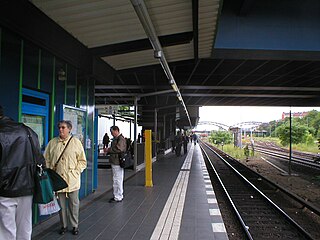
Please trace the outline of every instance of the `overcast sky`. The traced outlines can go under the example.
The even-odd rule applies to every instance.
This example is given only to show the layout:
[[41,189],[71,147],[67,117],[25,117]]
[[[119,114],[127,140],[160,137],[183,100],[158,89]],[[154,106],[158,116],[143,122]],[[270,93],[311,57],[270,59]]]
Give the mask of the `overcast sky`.
[[207,106],[205,107],[200,107],[199,112],[200,117],[199,121],[210,121],[215,122],[222,123],[229,126],[234,125],[238,123],[251,121],[264,122],[269,122],[273,120],[277,120],[281,119],[283,111],[289,113],[290,108],[292,112],[299,112],[315,110],[320,111],[320,107],[258,107],[244,107],[218,106],[212,107],[214,106]]

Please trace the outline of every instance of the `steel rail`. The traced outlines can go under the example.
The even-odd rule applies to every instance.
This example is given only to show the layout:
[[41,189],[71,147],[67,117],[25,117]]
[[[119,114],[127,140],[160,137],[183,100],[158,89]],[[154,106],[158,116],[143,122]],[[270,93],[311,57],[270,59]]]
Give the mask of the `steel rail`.
[[[245,223],[239,211],[235,205],[231,197],[223,183],[217,171],[213,165],[211,161],[209,161],[208,162],[212,168],[219,182],[231,205],[242,227],[245,232],[245,233],[248,238],[248,239],[253,240],[253,238],[249,230],[249,228]],[[199,143],[200,148],[201,148],[203,153],[206,157],[208,160],[210,159],[209,157],[202,146]]]
[[[245,177],[236,169],[222,157],[219,153],[214,150],[207,144],[202,141],[202,145],[203,144],[220,159],[228,166],[240,177],[257,192],[261,196],[266,200],[276,209],[289,221],[302,233],[309,239],[313,239],[311,235],[307,232],[293,219],[283,210],[276,204],[267,196],[261,191],[252,183]],[[248,228],[249,228],[246,224],[242,225],[245,226]],[[253,171],[256,174],[262,177],[262,176]],[[208,156],[207,153],[206,156]]]
[[[315,168],[320,170],[320,165],[318,163],[314,163],[314,162],[310,160],[306,160],[302,158],[297,157],[293,157],[292,156],[291,161],[297,163],[297,164],[301,164],[310,167]],[[278,153],[273,152],[275,151],[269,150],[263,150],[257,149],[255,146],[255,151],[259,152],[273,156],[278,157],[283,159],[288,160],[289,157],[284,154]]]

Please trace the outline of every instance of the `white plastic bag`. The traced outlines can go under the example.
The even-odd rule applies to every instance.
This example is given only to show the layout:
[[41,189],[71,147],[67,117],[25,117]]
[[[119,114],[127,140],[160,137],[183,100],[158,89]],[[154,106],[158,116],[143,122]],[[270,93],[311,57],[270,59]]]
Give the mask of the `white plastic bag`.
[[39,211],[39,215],[50,215],[59,211],[60,211],[60,207],[57,200],[56,196],[54,196],[54,199],[50,202],[46,204],[38,204]]

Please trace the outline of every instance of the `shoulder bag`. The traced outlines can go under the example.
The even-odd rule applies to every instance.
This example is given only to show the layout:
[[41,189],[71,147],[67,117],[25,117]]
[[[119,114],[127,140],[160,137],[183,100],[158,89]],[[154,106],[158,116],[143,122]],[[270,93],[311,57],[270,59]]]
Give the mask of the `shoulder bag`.
[[[132,156],[130,151],[129,148],[128,144],[126,142],[126,151],[124,152],[118,153],[119,163],[120,167],[123,168],[129,168],[133,166]],[[117,141],[119,142],[119,137]]]
[[56,171],[58,164],[61,159],[63,155],[63,154],[68,146],[70,142],[70,140],[74,137],[72,136],[71,136],[66,145],[59,157],[56,163],[55,164],[54,169],[52,170]]
[[[54,198],[54,194],[53,191],[57,191],[67,187],[68,186],[67,184],[61,176],[52,170],[51,169],[43,168],[42,164],[34,158],[36,157],[34,156],[38,156],[35,151],[35,148],[30,131],[26,126],[25,128],[28,133],[28,137],[31,144],[33,155],[33,159],[36,166],[36,169],[34,178],[35,184],[33,198],[33,202],[36,203],[42,203],[42,204],[51,202]],[[52,177],[52,179],[49,178]]]

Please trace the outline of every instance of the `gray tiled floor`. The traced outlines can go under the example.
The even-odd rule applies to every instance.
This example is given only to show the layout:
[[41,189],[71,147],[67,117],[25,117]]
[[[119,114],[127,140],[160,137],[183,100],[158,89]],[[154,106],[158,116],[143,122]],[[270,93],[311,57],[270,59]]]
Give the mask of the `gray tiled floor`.
[[[174,154],[170,153],[153,164],[153,187],[148,188],[144,186],[145,180],[145,175],[143,170],[126,180],[124,186],[124,201],[120,203],[108,203],[108,199],[112,198],[111,187],[111,171],[107,169],[99,170],[99,188],[97,192],[81,201],[80,222],[79,228],[80,232],[77,237],[73,236],[70,231],[63,236],[58,235],[59,225],[59,221],[57,216],[34,228],[33,239],[85,239],[117,239],[121,240],[128,239],[135,239],[137,240],[150,239],[156,225],[186,156],[176,157]],[[210,217],[208,211],[207,197],[205,191],[201,167],[196,160],[196,151],[194,154],[183,214],[179,239],[215,239],[212,230]],[[126,173],[127,177],[131,176],[133,172]]]

